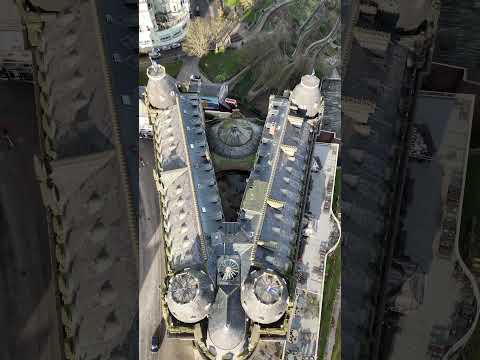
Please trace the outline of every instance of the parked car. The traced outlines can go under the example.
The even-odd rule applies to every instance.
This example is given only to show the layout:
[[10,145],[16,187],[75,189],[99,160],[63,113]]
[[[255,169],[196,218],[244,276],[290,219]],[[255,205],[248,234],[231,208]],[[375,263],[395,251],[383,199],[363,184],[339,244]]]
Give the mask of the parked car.
[[190,80],[195,81],[201,81],[201,77],[198,75],[193,74],[190,76]]
[[139,137],[143,139],[152,139],[153,137],[153,131],[144,129],[141,129],[139,132]]
[[157,335],[153,335],[155,336],[152,336],[151,347],[151,352],[158,352],[159,350],[159,337]]
[[231,107],[236,108],[238,107],[238,103],[236,99],[229,98],[225,98],[224,100],[226,104],[230,105]]

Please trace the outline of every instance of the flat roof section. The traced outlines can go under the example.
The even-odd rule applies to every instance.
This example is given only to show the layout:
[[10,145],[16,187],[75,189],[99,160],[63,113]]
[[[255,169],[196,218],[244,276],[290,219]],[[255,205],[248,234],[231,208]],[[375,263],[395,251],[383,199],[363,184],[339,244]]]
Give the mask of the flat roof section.
[[317,358],[317,348],[320,325],[323,296],[323,284],[325,280],[325,266],[328,253],[336,247],[340,238],[340,226],[332,212],[333,185],[335,181],[339,144],[316,143],[313,154],[316,164],[312,163],[311,186],[309,197],[309,209],[308,224],[305,231],[305,235],[297,264],[297,276],[298,280],[296,284],[293,314],[289,326],[289,332],[285,343],[284,354],[284,359],[293,359],[300,354],[304,358]]

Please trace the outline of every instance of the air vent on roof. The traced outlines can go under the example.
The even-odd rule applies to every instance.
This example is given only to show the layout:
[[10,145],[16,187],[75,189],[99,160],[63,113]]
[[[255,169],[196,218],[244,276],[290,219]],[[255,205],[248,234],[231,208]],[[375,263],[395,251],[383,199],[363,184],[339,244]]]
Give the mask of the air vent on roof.
[[240,269],[239,265],[238,264],[235,260],[231,259],[224,259],[219,263],[218,268],[219,274],[223,281],[228,281],[232,280],[238,276]]

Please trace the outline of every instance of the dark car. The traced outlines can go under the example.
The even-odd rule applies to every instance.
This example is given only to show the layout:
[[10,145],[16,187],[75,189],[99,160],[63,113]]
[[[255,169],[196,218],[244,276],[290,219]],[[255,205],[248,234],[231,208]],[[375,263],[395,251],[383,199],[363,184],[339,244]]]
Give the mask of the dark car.
[[151,348],[151,352],[158,352],[159,350],[159,337],[155,335],[153,337],[152,335]]

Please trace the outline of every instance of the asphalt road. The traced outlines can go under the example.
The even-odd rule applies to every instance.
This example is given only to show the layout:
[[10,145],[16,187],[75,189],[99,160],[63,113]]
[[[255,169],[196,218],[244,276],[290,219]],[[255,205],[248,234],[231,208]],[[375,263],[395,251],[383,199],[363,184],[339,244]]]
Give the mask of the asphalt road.
[[[140,157],[143,159],[145,166],[139,168],[139,192],[140,196],[139,209],[139,279],[140,277],[139,288],[140,334],[139,348],[140,359],[153,359],[157,358],[150,352],[151,337],[157,332],[161,322],[160,293],[159,285],[161,280],[164,276],[160,262],[161,236],[160,208],[152,171],[154,166],[153,149],[151,140],[139,140]],[[162,331],[158,331],[157,335],[163,337]]]
[[[191,342],[171,339],[166,336],[164,323],[162,319],[160,291],[159,286],[165,277],[163,243],[159,200],[153,176],[154,160],[152,140],[139,140],[139,155],[145,164],[139,168],[139,192],[140,196],[139,211],[139,248],[140,264],[139,272],[140,280],[139,308],[140,314],[140,327],[139,353],[142,360],[166,359],[193,360],[193,354]],[[155,333],[160,339],[160,349],[158,353],[150,353],[151,338]]]
[[[111,80],[112,95],[118,123],[120,140],[125,161],[127,176],[127,185],[129,189],[134,215],[138,223],[138,200],[139,196],[138,177],[138,84],[138,5],[128,6],[115,0],[107,0],[103,1],[96,1],[98,17],[104,48],[106,64]],[[134,320],[131,326],[129,338],[124,340],[124,346],[128,346],[131,352],[136,352],[138,348],[139,334],[139,322]],[[111,23],[106,22],[106,15],[111,15]],[[139,354],[131,354],[136,359]],[[132,243],[132,250],[137,245]],[[137,302],[138,297],[131,300]],[[138,311],[135,318],[139,317]]]
[[[138,22],[138,8],[121,5],[118,1],[112,0],[97,2],[100,25],[102,29],[107,63],[111,77],[113,95],[120,128],[120,135],[125,159],[126,159],[133,204],[138,204],[138,148],[137,144],[138,136],[138,44],[138,27],[129,27],[128,22],[134,19]],[[130,100],[129,104],[122,101],[122,95],[127,95]],[[112,22],[107,24],[105,17],[108,13],[112,18]],[[120,60],[118,62],[113,59],[114,54],[118,54]]]
[[41,198],[39,185],[36,179],[33,166],[33,155],[40,153],[38,133],[34,107],[33,85],[8,81],[0,83],[0,95],[2,99],[0,106],[0,130],[7,129],[10,137],[14,144],[14,148],[9,148],[6,141],[0,139],[0,325],[0,360],[53,360],[62,359],[59,334],[59,322],[56,311],[55,284],[52,263],[51,245],[48,236],[45,210]]

